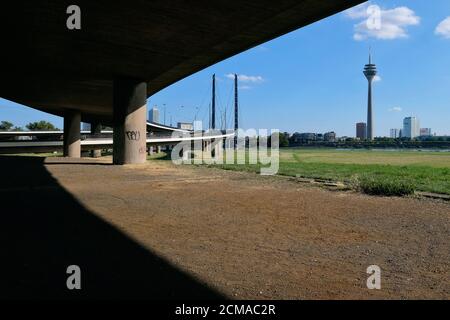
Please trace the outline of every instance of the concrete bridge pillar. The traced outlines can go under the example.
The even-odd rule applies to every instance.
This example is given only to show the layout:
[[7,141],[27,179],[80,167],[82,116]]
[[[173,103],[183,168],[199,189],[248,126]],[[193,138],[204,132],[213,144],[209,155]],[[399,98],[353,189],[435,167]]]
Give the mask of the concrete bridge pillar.
[[[100,135],[102,127],[100,123],[96,122],[92,122],[94,123],[91,123],[91,134],[95,136],[93,137],[99,137],[96,135]],[[96,150],[91,150],[91,157],[96,158],[101,157],[101,149],[94,149]]]
[[118,78],[114,80],[113,91],[113,120],[114,128],[113,139],[114,143],[113,148],[113,163],[118,165],[125,164],[133,164],[144,163],[146,160],[146,110],[147,88],[147,83],[140,80],[126,78]]
[[222,157],[223,145],[223,141],[221,138],[220,140],[216,140],[213,148],[214,156],[218,158],[221,157]]
[[81,120],[81,113],[74,111],[67,111],[64,116],[64,124],[63,147],[63,154],[65,157],[80,158],[81,156],[80,130]]

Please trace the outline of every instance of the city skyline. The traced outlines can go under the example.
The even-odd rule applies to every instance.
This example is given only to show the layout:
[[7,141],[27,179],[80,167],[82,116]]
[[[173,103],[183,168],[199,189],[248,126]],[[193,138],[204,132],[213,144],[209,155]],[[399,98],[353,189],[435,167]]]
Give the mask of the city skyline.
[[[212,73],[217,73],[218,105],[218,122],[221,110],[227,105],[227,116],[232,117],[232,80],[229,74],[238,73],[240,82],[241,125],[245,128],[274,128],[290,132],[319,132],[336,131],[339,136],[355,136],[355,123],[366,121],[367,82],[361,75],[361,65],[367,64],[367,49],[372,46],[374,61],[380,68],[381,72],[374,82],[374,108],[375,136],[389,136],[391,127],[396,129],[405,117],[415,116],[439,135],[450,135],[450,92],[450,36],[446,35],[445,19],[450,16],[450,5],[448,1],[436,0],[431,8],[424,0],[414,1],[399,1],[394,5],[388,1],[374,1],[341,13],[269,42],[226,60],[180,81],[156,94],[147,101],[149,106],[166,104],[174,122],[190,122],[198,112],[198,120],[208,123],[208,104],[210,100],[210,78]],[[62,127],[62,119],[0,99],[0,119],[22,126],[31,121],[46,120],[53,122],[57,127]],[[364,29],[365,10],[369,4],[379,5],[386,20],[379,31]]]

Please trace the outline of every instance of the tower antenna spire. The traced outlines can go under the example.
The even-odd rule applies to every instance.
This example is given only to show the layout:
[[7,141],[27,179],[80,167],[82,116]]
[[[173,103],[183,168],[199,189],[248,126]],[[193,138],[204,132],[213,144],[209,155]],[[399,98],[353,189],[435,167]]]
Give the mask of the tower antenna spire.
[[370,45],[369,48],[369,64],[373,63],[371,62],[372,58],[371,60],[372,56],[371,53],[372,55],[372,49]]

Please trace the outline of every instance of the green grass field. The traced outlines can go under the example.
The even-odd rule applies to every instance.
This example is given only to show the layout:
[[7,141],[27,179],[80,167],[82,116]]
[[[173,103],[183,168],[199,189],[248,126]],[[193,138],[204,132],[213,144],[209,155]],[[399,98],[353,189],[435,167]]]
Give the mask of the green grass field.
[[[279,175],[294,176],[308,178],[325,179],[333,181],[340,181],[352,186],[357,181],[369,181],[373,184],[378,184],[393,186],[411,186],[413,190],[446,194],[450,194],[450,152],[412,151],[349,150],[323,149],[281,149]],[[230,170],[239,170],[259,172],[260,165],[222,165],[218,167]]]
[[[369,193],[377,194],[396,195],[409,194],[411,190],[437,193],[450,195],[450,152],[414,151],[350,150],[295,148],[280,149],[280,165],[278,173],[280,175],[317,179],[323,179],[338,182],[342,182],[351,187]],[[259,172],[261,165],[227,165],[213,165],[228,170],[236,170],[254,172]],[[170,156],[163,153],[148,156],[148,160],[170,160]],[[61,154],[39,154],[39,156],[61,156]],[[37,154],[27,154],[32,157]]]

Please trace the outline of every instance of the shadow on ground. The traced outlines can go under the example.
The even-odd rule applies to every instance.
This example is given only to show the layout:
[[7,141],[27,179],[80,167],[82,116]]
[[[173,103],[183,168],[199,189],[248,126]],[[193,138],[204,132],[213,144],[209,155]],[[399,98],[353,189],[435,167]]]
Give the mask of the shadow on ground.
[[[147,299],[213,299],[224,298],[221,294],[170,264],[145,248],[111,225],[100,219],[84,207],[54,179],[44,166],[45,158],[33,157],[0,156],[0,196],[1,216],[0,231],[1,272],[0,299],[26,298],[31,299],[94,299],[111,298],[128,299],[132,298]],[[79,265],[82,273],[82,290],[68,290],[66,286],[67,277],[66,270],[69,265]]]

